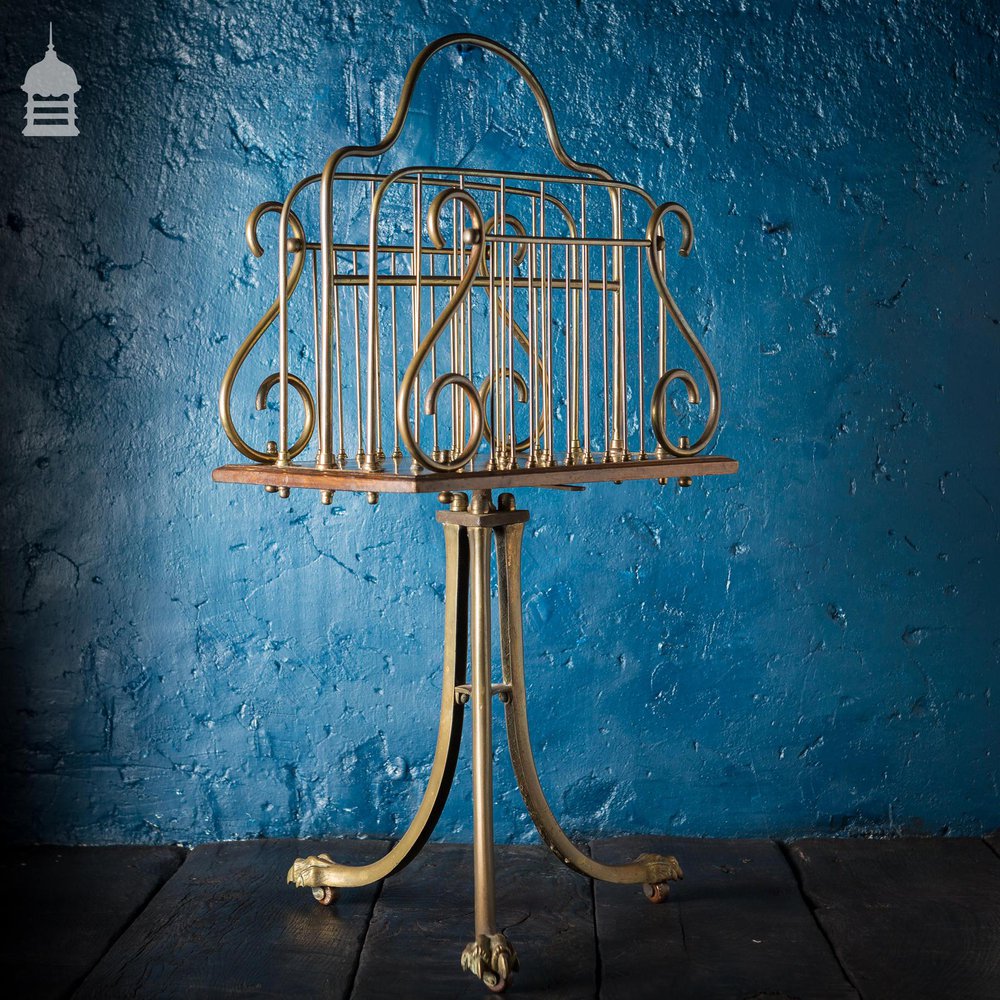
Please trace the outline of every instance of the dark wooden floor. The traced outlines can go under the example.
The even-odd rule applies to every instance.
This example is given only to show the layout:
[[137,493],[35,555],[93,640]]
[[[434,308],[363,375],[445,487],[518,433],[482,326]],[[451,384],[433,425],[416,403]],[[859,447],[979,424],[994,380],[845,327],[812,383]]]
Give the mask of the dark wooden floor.
[[[570,872],[542,847],[501,846],[498,861],[498,920],[519,953],[521,969],[509,994],[516,997],[701,1000],[830,1000],[844,998],[1000,999],[1000,837],[982,839],[806,840],[788,844],[757,840],[704,840],[637,837],[593,842],[590,851],[605,860],[627,860],[646,850],[677,854],[687,874],[663,906],[648,904],[639,888],[594,884]],[[13,932],[4,936],[0,965],[6,995],[16,997],[139,998],[310,997],[396,1000],[487,996],[485,989],[459,968],[459,952],[471,936],[471,849],[465,845],[432,845],[404,872],[380,886],[345,892],[333,907],[323,909],[307,892],[284,885],[285,872],[292,857],[321,850],[355,864],[384,852],[385,842],[260,841],[205,845],[195,849],[118,847],[7,849],[0,864]]]

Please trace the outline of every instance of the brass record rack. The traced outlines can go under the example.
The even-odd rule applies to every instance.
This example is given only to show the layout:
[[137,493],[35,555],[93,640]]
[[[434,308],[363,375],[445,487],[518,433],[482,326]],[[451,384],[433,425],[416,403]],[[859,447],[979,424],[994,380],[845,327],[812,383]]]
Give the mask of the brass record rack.
[[[687,256],[693,245],[692,219],[676,202],[658,203],[640,187],[614,180],[604,168],[570,158],[559,137],[551,106],[537,78],[512,50],[484,37],[460,33],[428,44],[410,66],[391,127],[379,143],[333,151],[321,172],[298,181],[282,202],[263,202],[248,217],[245,236],[253,254],[263,255],[257,225],[271,212],[279,216],[277,297],[238,349],[223,376],[218,408],[227,437],[249,462],[215,469],[216,482],[255,484],[286,498],[292,489],[313,489],[327,505],[336,491],[363,491],[374,504],[382,493],[438,493],[446,554],[446,587],[440,723],[430,778],[414,821],[388,854],[370,865],[345,866],[325,854],[294,860],[287,879],[329,905],[339,891],[392,876],[416,856],[432,832],[453,781],[466,705],[471,709],[475,936],[461,954],[461,963],[495,992],[506,988],[519,963],[495,919],[491,704],[494,695],[503,702],[512,764],[525,804],[545,843],[570,869],[599,880],[644,885],[647,898],[660,903],[682,871],[675,857],[644,855],[625,865],[604,864],[578,849],[561,829],[542,792],[531,750],[525,699],[520,560],[526,510],[517,509],[511,488],[554,487],[580,492],[590,483],[646,479],[690,485],[693,477],[735,473],[735,460],[702,454],[718,427],[720,407],[719,381],[711,361],[671,294],[667,277],[668,252]],[[561,173],[527,173],[481,168],[412,165],[383,174],[350,169],[391,150],[402,133],[417,81],[428,60],[450,46],[478,46],[509,63],[532,92]],[[278,370],[259,384],[255,407],[263,411],[277,390],[277,438],[258,450],[238,431],[231,412],[236,376],[260,340],[277,321]],[[680,407],[705,407],[696,440],[668,431],[672,384],[683,386]],[[496,549],[501,682],[494,684],[491,651],[491,556]],[[689,370],[667,365],[677,332],[696,361],[706,396]],[[293,356],[313,359],[312,372],[290,371],[292,324],[310,331]],[[302,206],[318,194],[318,234],[306,232]],[[305,274],[311,278],[311,296],[292,299]],[[310,463],[302,460],[315,436],[319,442]]]

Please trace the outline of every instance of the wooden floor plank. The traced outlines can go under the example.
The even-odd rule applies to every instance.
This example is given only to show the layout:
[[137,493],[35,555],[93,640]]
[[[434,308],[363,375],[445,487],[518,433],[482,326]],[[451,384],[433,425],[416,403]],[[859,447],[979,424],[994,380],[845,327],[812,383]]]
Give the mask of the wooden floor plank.
[[1000,829],[988,835],[984,839],[997,856],[1000,857]]
[[981,839],[907,838],[887,841],[853,840],[804,840],[791,845],[790,854],[799,871],[803,887],[841,961],[866,1000],[905,997],[909,1000],[939,1000],[952,997],[973,1000],[1000,997],[1000,861]]
[[181,864],[185,852],[177,847],[40,847],[6,848],[0,857],[0,870],[10,930],[0,938],[0,973],[6,994],[46,1000],[65,997],[82,981],[116,939]]
[[[469,845],[431,845],[403,872],[387,881],[376,905],[351,1000],[398,1000],[402,997],[441,1000],[489,995],[481,984],[459,967],[462,948],[473,939],[472,851]],[[521,1000],[544,997],[548,1000],[592,1000],[595,994],[595,954],[590,882],[566,869],[545,847],[507,845],[496,848],[497,920],[515,948],[522,968],[515,976],[510,994]]]
[[370,916],[377,886],[345,892],[335,906],[321,907],[305,889],[295,889],[285,883],[286,872],[294,857],[326,850],[337,860],[352,863],[368,862],[384,853],[389,845],[374,841],[328,843],[284,840],[260,840],[197,846],[179,870],[88,977],[75,997],[92,1000],[242,997],[271,998],[345,998]]
[[591,852],[596,859],[622,863],[647,852],[677,855],[686,879],[672,884],[669,900],[656,906],[646,901],[640,887],[595,884],[601,1000],[689,1000],[738,1000],[795,998],[799,1000],[839,1000],[858,997],[844,975],[800,893],[796,879],[778,844],[760,840],[704,840],[650,837],[629,837],[591,843]]

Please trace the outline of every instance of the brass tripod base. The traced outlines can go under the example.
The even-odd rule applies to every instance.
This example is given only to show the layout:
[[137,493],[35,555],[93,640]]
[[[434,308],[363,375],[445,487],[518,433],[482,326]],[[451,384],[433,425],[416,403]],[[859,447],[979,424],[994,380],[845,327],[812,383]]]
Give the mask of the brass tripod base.
[[[430,778],[415,819],[393,849],[375,863],[359,866],[341,865],[324,854],[296,859],[287,874],[290,884],[311,888],[319,902],[331,903],[338,888],[359,887],[391,876],[409,863],[426,843],[442,811],[454,777],[466,703],[472,714],[473,851],[475,919],[475,940],[462,951],[462,967],[482,979],[487,988],[499,993],[519,966],[513,947],[496,927],[493,824],[493,781],[492,696],[498,694],[504,706],[511,761],[522,798],[544,842],[572,871],[610,883],[643,885],[652,903],[666,900],[669,882],[684,877],[675,857],[645,854],[628,864],[610,865],[595,860],[574,845],[559,826],[542,792],[530,744],[525,693],[521,585],[521,543],[528,512],[516,510],[512,494],[501,494],[495,509],[488,490],[479,490],[468,500],[465,494],[444,494],[451,506],[437,515],[444,528],[446,551],[445,634],[440,723]],[[496,548],[502,684],[492,684],[490,554],[493,542]],[[466,668],[471,660],[471,684],[466,684]]]

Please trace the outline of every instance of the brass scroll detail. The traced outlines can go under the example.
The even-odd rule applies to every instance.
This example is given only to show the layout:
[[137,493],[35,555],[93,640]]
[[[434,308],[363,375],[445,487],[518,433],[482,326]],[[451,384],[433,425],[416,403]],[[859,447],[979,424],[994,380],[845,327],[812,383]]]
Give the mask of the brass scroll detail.
[[[255,462],[273,464],[278,460],[277,452],[261,451],[251,446],[237,430],[231,414],[231,398],[235,380],[242,366],[262,336],[279,315],[280,298],[274,301],[244,340],[230,362],[222,379],[219,397],[220,420],[227,436],[240,453]],[[306,448],[312,436],[315,418],[315,408],[311,392],[303,380],[290,373],[287,380],[298,391],[304,410],[303,429],[298,439],[289,450],[288,459],[294,458]],[[292,294],[303,271],[306,252],[303,226],[295,213],[289,212],[289,223],[294,235],[293,251],[294,261],[285,286],[286,301]],[[281,213],[282,205],[277,202],[265,202],[255,208],[248,218],[245,229],[246,241],[251,252],[258,258],[265,252],[256,233],[261,217],[270,212]],[[264,379],[258,389],[255,399],[256,410],[265,410],[271,388],[280,381],[280,374],[274,373]]]
[[[424,404],[424,413],[430,417],[436,412],[437,400],[442,389],[449,385],[458,387],[469,401],[472,413],[472,424],[467,441],[461,451],[450,461],[440,461],[427,454],[417,443],[409,422],[410,402],[418,372],[437,341],[468,293],[477,274],[484,245],[481,237],[471,245],[469,261],[464,275],[444,308],[420,342],[404,373],[396,399],[396,415],[401,439],[415,460],[425,467],[441,472],[458,470],[467,464],[478,449],[483,436],[484,424],[483,403],[473,382],[466,376],[453,372],[440,375],[429,385]],[[428,232],[434,247],[445,249],[445,243],[440,230],[440,214],[446,203],[452,201],[464,206],[472,218],[474,230],[483,233],[483,218],[476,200],[458,187],[443,189],[430,204],[427,218]]]
[[663,203],[651,215],[646,231],[648,264],[652,279],[667,312],[683,336],[704,371],[708,383],[709,411],[703,431],[694,443],[686,447],[671,442],[666,427],[666,392],[671,382],[680,381],[685,385],[690,403],[697,406],[701,401],[699,389],[691,373],[683,369],[672,369],[662,374],[653,389],[650,406],[650,415],[654,436],[661,447],[673,457],[690,457],[702,451],[715,433],[720,415],[720,388],[717,374],[711,361],[668,289],[664,272],[658,261],[658,231],[666,214],[673,214],[681,221],[682,238],[678,253],[685,257],[689,255],[693,242],[693,224],[687,211],[677,203]]

